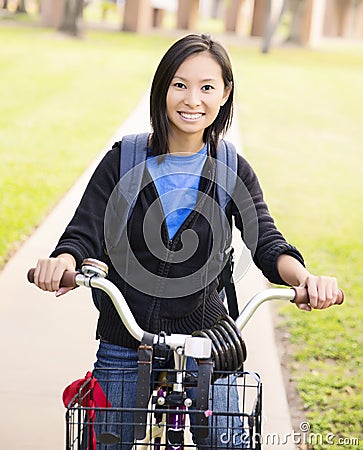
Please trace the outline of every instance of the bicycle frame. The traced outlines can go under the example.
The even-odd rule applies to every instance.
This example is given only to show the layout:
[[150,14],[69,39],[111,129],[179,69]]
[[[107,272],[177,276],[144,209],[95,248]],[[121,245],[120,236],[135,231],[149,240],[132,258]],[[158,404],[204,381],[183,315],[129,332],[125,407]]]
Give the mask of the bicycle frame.
[[[196,358],[208,358],[211,354],[211,348],[210,341],[204,338],[198,338],[186,335],[174,334],[170,336],[165,336],[165,344],[173,349],[176,373],[176,383],[173,384],[172,393],[179,393],[183,391],[183,372],[185,368],[186,356],[190,356]],[[144,333],[135,320],[125,300],[116,287],[109,281],[101,276],[92,274],[92,268],[87,267],[86,271],[86,275],[82,274],[77,275],[75,281],[77,285],[91,287],[101,289],[110,297],[127,329],[138,341],[142,340]],[[166,423],[164,439],[167,441],[166,446],[162,441],[163,436],[146,436],[146,441],[150,441],[150,437],[154,439],[153,446],[154,450],[159,450],[164,447],[167,450],[184,450],[184,435],[186,416],[185,412],[187,408],[183,403],[171,406],[173,409],[166,414],[164,413]],[[236,321],[237,326],[240,331],[244,328],[248,321],[260,305],[267,301],[277,299],[289,301],[294,301],[297,292],[293,289],[284,289],[271,289],[256,295],[247,304]],[[160,426],[163,418],[158,409],[158,401],[162,400],[162,406],[166,401],[167,391],[162,387],[157,391],[156,410],[156,426]],[[154,336],[154,344],[157,344],[158,336]],[[197,344],[194,339],[199,339]],[[145,450],[149,447],[146,443]]]

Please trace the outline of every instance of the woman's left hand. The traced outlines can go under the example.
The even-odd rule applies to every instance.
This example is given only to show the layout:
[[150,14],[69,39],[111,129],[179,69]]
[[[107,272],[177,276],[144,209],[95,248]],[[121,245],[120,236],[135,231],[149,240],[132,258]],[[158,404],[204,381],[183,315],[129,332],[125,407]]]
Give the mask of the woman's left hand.
[[310,304],[298,305],[299,309],[310,311],[313,309],[325,309],[335,304],[338,298],[338,292],[339,292],[337,279],[333,277],[323,276],[316,276],[309,274],[304,281],[300,286],[307,288],[309,296]]

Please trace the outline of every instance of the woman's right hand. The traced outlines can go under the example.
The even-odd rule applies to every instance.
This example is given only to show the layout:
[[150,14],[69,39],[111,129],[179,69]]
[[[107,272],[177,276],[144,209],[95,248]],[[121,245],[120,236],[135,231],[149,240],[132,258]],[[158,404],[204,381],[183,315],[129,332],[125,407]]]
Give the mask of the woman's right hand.
[[34,282],[41,290],[52,292],[56,292],[57,297],[62,295],[71,290],[72,288],[59,286],[62,276],[66,270],[74,271],[76,266],[76,262],[73,256],[69,254],[62,254],[54,258],[49,258],[39,259],[36,266],[34,274]]

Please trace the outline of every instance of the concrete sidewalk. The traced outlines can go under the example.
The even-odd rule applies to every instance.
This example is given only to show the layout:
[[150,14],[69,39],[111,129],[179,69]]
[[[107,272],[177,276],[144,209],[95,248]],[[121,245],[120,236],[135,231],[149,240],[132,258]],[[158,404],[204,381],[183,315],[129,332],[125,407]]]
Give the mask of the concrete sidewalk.
[[[121,127],[93,163],[42,224],[11,259],[0,274],[1,305],[0,310],[0,350],[2,357],[2,369],[0,373],[0,393],[1,399],[0,422],[0,447],[7,450],[60,450],[64,448],[65,423],[64,416],[65,411],[61,399],[63,388],[70,382],[85,375],[88,370],[92,369],[97,342],[93,338],[96,326],[97,314],[87,289],[77,289],[58,300],[51,294],[41,292],[26,281],[26,273],[35,263],[38,258],[49,254],[72,216],[90,176],[107,149],[125,134],[149,130],[148,99],[146,95],[128,120]],[[249,354],[246,369],[260,372],[264,385],[264,432],[278,434],[281,438],[291,431],[291,424],[275,342],[269,307],[265,304],[244,332]],[[252,265],[237,286],[242,304],[254,293],[266,288],[266,281]],[[240,136],[235,123],[228,137],[240,148]],[[236,239],[236,254],[243,252],[240,240]],[[295,448],[292,444],[282,446],[291,450]],[[279,448],[279,445],[267,446],[263,448]]]

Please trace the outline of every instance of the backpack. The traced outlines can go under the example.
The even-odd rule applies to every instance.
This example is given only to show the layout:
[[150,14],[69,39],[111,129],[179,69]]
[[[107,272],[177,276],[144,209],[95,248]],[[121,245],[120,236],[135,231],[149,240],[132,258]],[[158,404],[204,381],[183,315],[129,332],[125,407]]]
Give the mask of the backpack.
[[[113,145],[120,148],[120,179],[132,169],[133,169],[128,176],[127,186],[122,186],[122,192],[126,199],[129,205],[128,218],[130,217],[136,202],[140,189],[147,156],[147,150],[149,137],[149,133],[125,135],[122,140]],[[217,199],[219,205],[224,212],[230,199],[229,193],[233,192],[236,184],[237,176],[237,153],[234,145],[229,142],[221,139],[216,154],[216,165]],[[229,311],[229,315],[235,320],[239,315],[237,299],[233,279],[233,248],[230,246],[224,250],[227,262],[221,272],[220,289],[225,289]],[[126,227],[127,221],[121,224],[120,236]]]

